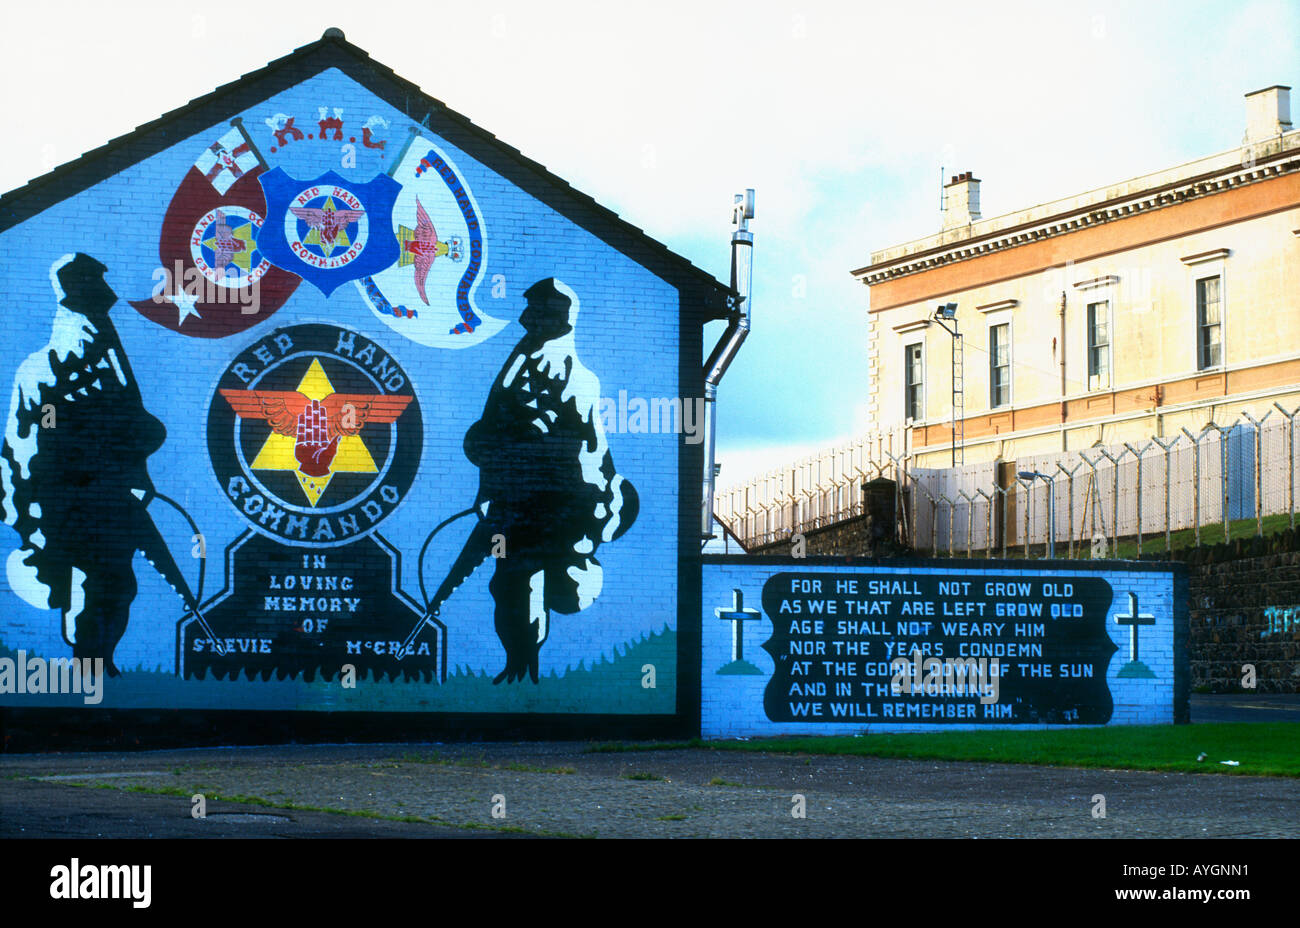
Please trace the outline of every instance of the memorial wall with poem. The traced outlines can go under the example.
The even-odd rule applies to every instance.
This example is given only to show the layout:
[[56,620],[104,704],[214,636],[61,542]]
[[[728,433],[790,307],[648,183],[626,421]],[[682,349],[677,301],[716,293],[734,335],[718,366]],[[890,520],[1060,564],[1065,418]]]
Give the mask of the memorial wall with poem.
[[847,565],[839,559],[717,557],[704,561],[702,608],[701,726],[704,737],[984,728],[1170,723],[1185,720],[1187,699],[1185,579],[1176,567],[1112,562],[902,561]]

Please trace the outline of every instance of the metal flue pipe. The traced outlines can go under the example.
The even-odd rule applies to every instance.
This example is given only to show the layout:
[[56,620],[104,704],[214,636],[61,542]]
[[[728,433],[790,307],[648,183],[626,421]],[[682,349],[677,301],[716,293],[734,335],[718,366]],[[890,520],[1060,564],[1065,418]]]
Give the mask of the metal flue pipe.
[[706,539],[714,537],[714,497],[716,485],[716,405],[717,387],[750,332],[750,300],[752,281],[752,259],[753,235],[748,229],[748,220],[754,218],[754,191],[751,187],[743,194],[736,194],[732,214],[732,222],[736,227],[731,240],[731,286],[738,294],[726,328],[705,364],[706,452],[702,522],[702,536]]

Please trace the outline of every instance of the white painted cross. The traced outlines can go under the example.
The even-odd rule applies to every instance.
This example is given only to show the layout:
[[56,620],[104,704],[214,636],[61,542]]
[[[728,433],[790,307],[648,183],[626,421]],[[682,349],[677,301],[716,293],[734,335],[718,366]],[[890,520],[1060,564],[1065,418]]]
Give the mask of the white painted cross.
[[1120,625],[1127,625],[1130,629],[1130,662],[1138,662],[1138,630],[1140,625],[1155,625],[1155,618],[1154,614],[1138,613],[1138,599],[1135,593],[1129,591],[1129,612],[1125,614],[1117,613],[1114,617],[1116,623]]
[[761,611],[743,607],[743,593],[736,587],[733,591],[733,604],[730,609],[723,607],[715,608],[715,614],[719,619],[732,621],[734,631],[733,640],[732,661],[739,661],[743,659],[743,622],[761,619]]

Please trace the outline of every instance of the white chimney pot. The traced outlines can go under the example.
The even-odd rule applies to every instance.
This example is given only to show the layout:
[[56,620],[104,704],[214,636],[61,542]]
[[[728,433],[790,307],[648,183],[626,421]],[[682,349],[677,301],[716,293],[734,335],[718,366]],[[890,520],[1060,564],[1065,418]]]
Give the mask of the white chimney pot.
[[980,219],[980,179],[974,178],[972,172],[964,172],[953,177],[945,187],[943,226],[944,230],[965,226]]
[[1290,86],[1275,85],[1246,94],[1247,110],[1247,127],[1244,141],[1248,144],[1273,138],[1292,130],[1290,115]]

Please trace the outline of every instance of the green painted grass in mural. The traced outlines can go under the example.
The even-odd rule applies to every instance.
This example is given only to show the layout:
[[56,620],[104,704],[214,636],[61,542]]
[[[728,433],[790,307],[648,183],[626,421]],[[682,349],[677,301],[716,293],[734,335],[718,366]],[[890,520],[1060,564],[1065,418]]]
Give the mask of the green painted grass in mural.
[[[676,708],[676,632],[666,627],[662,631],[649,634],[614,651],[612,660],[603,655],[589,666],[584,662],[564,673],[542,673],[538,683],[493,684],[493,675],[456,667],[442,685],[384,681],[377,683],[359,680],[356,689],[345,689],[332,681],[303,684],[311,689],[304,702],[323,709],[358,709],[372,711],[465,711],[499,713],[532,712],[561,713],[671,714]],[[655,667],[654,687],[644,686],[646,664]]]
[[[527,713],[673,714],[676,703],[677,636],[668,626],[613,649],[612,657],[601,654],[592,662],[581,661],[575,669],[542,674],[538,683],[493,684],[491,674],[457,667],[449,672],[445,684],[399,680],[371,680],[366,676],[358,677],[355,688],[346,688],[331,680],[244,680],[182,679],[167,671],[138,667],[104,683],[101,708],[151,707],[337,711]],[[82,706],[81,696],[71,695],[10,697],[5,704],[35,706]],[[648,686],[647,664],[654,668],[654,687]],[[13,652],[0,643],[0,656],[15,656]]]

